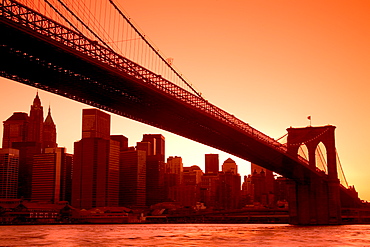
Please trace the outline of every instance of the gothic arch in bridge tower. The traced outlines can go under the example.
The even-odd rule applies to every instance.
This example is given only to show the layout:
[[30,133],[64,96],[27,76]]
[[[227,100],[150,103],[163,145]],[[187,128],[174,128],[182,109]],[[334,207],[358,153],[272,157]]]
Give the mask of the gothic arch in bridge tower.
[[287,140],[288,152],[289,153],[295,156],[298,155],[298,151],[301,145],[306,145],[308,152],[308,160],[310,166],[316,168],[316,150],[321,142],[325,146],[326,150],[326,157],[328,174],[329,178],[336,179],[338,178],[337,171],[336,158],[335,135],[335,126],[329,125],[325,126],[316,127],[296,128],[287,128],[288,134]]

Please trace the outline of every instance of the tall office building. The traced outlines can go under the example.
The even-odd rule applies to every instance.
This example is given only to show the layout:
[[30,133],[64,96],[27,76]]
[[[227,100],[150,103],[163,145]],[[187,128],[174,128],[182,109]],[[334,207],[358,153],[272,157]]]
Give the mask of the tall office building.
[[35,155],[33,160],[32,179],[32,189],[31,196],[32,200],[41,201],[46,201],[52,203],[56,203],[59,201],[60,193],[60,183],[61,157],[60,153],[46,153]]
[[110,139],[110,115],[104,112],[97,109],[83,109],[82,130],[82,139],[87,138],[97,138]]
[[13,115],[3,122],[3,137],[2,148],[12,148],[12,143],[15,142],[26,142],[28,139],[28,130],[29,118],[27,113],[19,112],[14,112]]
[[210,173],[217,174],[219,171],[219,155],[217,154],[205,154],[205,173]]
[[9,118],[3,122],[4,127],[3,138],[3,148],[13,148],[19,150],[19,168],[18,191],[18,198],[31,199],[32,185],[33,155],[41,154],[46,147],[56,147],[56,129],[51,117],[50,109],[46,121],[43,120],[43,108],[38,93],[37,93],[31,106],[29,117],[26,113],[16,112]]
[[147,158],[146,169],[146,193],[147,207],[164,201],[165,196],[164,185],[165,146],[165,138],[160,134],[144,134],[143,137],[142,142],[150,143],[148,152]]
[[146,151],[136,149],[133,147],[128,150],[122,151],[120,157],[120,187],[119,206],[132,207],[145,207],[146,205]]
[[7,149],[0,149],[0,198],[13,199],[17,198],[18,176],[19,155],[19,151],[15,149],[5,148]]
[[73,162],[73,154],[65,153],[65,157],[62,161],[61,168],[61,179],[60,184],[61,182],[60,189],[60,201],[67,201],[71,204],[72,183]]
[[51,110],[49,106],[48,114],[43,124],[43,148],[55,148],[57,147],[57,143],[56,141],[57,137],[56,130],[56,125],[55,125],[51,115]]
[[165,164],[164,183],[165,198],[168,200],[179,201],[178,194],[181,193],[180,189],[180,185],[182,185],[183,171],[183,167],[182,158],[180,157],[174,156],[176,157],[171,156],[167,158],[167,163]]
[[274,192],[274,181],[275,179],[272,171],[262,167],[255,164],[251,163],[251,172],[253,177],[253,174],[259,174],[264,173],[265,179],[265,186],[266,192],[264,193],[270,193],[270,194]]
[[41,105],[41,101],[37,93],[32,105],[31,106],[29,120],[29,126],[28,141],[33,142],[42,143],[43,137],[43,120],[44,122],[43,113],[43,106]]
[[274,177],[273,172],[269,170],[257,165],[252,163],[251,166],[251,171],[252,175],[251,178],[254,190],[253,191],[253,197],[254,203],[259,203],[265,206],[270,206],[274,205],[275,201],[274,191],[275,193],[274,185],[274,181],[275,181]]
[[66,166],[70,166],[70,162],[67,157],[70,157],[70,155],[66,153],[66,149],[60,147],[58,148],[46,148],[45,153],[39,154],[34,156],[33,162],[32,179],[32,192],[31,196],[32,200],[41,201],[47,201],[52,203],[56,203],[60,201],[65,201],[67,198],[64,196],[69,193],[67,184],[69,183],[68,178],[71,174],[71,169],[66,168]]
[[128,150],[128,138],[122,135],[111,135],[110,137],[111,139],[119,142],[120,144],[120,151],[124,151]]
[[219,188],[218,195],[219,197],[217,201],[219,202],[219,206],[220,208],[229,209],[236,209],[240,207],[241,184],[241,178],[239,174],[235,173],[232,171],[226,171],[228,172],[223,172],[219,174]]
[[190,167],[183,167],[183,175],[182,184],[176,186],[172,189],[170,189],[171,195],[174,200],[181,203],[181,205],[191,207],[195,207],[200,200],[200,185],[202,178],[203,172],[199,167],[194,165]]
[[152,156],[156,156],[158,160],[164,162],[165,160],[165,139],[163,135],[159,134],[144,134],[143,137],[142,142],[150,142],[151,144],[151,151],[149,155]]
[[204,203],[207,208],[218,208],[219,206],[218,200],[219,182],[219,173],[215,174],[215,173],[210,172],[208,173],[203,174],[202,179],[200,186],[200,201]]
[[183,167],[182,158],[177,156],[171,156],[167,158],[167,162],[165,165],[165,174],[175,174],[176,176],[175,185],[179,185],[182,184],[183,176]]
[[253,205],[254,187],[252,183],[252,179],[251,175],[247,175],[249,176],[244,176],[244,180],[242,184],[241,199],[242,206],[243,205]]
[[[30,108],[30,116],[26,113],[20,112],[16,112],[9,118],[3,122],[4,127],[3,138],[3,148],[12,148],[12,143],[17,142],[31,142],[40,143],[43,148],[48,147],[56,147],[56,128],[51,116],[50,106],[49,109],[48,115],[44,123],[43,112],[43,106],[41,105],[41,101],[37,93]],[[46,138],[44,143],[43,144],[44,138]]]
[[224,173],[229,172],[233,173],[234,174],[238,174],[237,165],[234,160],[230,159],[232,158],[227,158],[229,159],[225,160],[222,166],[222,170]]
[[96,109],[84,109],[82,119],[82,139],[74,144],[74,159],[73,168],[72,191],[72,206],[79,208],[90,209],[95,207],[114,206],[118,206],[119,186],[119,155],[121,145],[119,141],[112,140],[109,135],[110,129],[110,115]]

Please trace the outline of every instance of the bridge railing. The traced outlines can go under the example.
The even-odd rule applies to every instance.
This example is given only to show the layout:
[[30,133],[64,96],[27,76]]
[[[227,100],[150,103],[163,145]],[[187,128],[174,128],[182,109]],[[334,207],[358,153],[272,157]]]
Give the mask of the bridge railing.
[[[252,127],[239,119],[207,101],[203,98],[196,95],[172,83],[161,76],[129,60],[123,56],[98,43],[98,42],[87,38],[82,34],[70,29],[18,2],[13,0],[1,0],[0,15],[2,20],[6,20],[26,30],[30,30],[39,34],[40,38],[46,40],[46,39],[56,41],[57,45],[62,46],[75,53],[79,52],[85,55],[92,62],[97,62],[102,63],[137,79],[142,83],[173,97],[187,105],[197,109],[210,116],[223,122],[236,129],[241,131],[257,140],[270,146],[276,150],[287,155],[287,147],[270,137]],[[297,160],[304,165],[308,165],[307,160],[300,156],[296,157],[291,157]]]

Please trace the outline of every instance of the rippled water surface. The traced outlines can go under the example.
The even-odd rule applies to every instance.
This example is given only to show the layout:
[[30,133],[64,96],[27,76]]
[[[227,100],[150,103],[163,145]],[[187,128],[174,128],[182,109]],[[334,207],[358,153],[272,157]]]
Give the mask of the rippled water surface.
[[0,246],[370,246],[370,225],[360,225],[300,227],[287,225],[230,224],[152,224],[148,225],[134,224],[126,224],[122,225],[48,225],[38,226],[34,225],[28,226],[0,226]]

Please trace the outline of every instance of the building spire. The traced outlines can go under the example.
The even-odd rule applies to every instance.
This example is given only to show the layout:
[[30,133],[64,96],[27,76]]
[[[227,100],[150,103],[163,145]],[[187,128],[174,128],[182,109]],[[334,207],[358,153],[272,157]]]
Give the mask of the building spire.
[[43,148],[53,148],[57,147],[56,138],[57,134],[56,131],[56,127],[52,118],[51,113],[51,108],[49,103],[48,113],[43,125]]
[[48,113],[48,114],[45,120],[45,124],[54,124],[51,114],[51,108],[49,104]]
[[33,102],[33,106],[41,106],[41,101],[38,94],[38,90],[35,98]]

